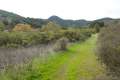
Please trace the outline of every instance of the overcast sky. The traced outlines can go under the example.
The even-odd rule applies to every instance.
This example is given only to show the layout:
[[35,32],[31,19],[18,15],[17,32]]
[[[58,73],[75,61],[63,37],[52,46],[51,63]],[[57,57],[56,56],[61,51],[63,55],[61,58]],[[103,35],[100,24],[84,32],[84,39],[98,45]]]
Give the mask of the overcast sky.
[[120,18],[120,0],[0,0],[0,9],[16,13],[20,15],[25,17],[42,18],[46,19],[47,18],[51,16],[52,15],[56,15],[62,18],[67,19],[72,19],[76,20],[77,19],[81,19],[94,20],[100,18],[105,17]]

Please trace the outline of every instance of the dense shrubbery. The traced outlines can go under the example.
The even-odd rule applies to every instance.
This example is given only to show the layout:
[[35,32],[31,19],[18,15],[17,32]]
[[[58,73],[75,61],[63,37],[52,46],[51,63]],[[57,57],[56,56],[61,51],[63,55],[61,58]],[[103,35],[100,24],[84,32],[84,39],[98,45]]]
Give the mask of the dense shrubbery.
[[39,32],[34,32],[36,33],[32,32],[1,32],[0,35],[0,46],[5,47],[20,47],[25,46],[23,47],[32,45],[37,44],[41,44],[49,42],[49,38],[47,33]]
[[111,74],[119,77],[120,77],[120,24],[114,25],[116,24],[112,25],[112,24],[107,27],[101,30],[101,33],[99,34],[98,43],[98,51],[100,60],[105,64],[110,73],[113,73]]
[[63,29],[58,25],[51,22],[49,23],[46,25],[45,25],[40,29],[35,31],[35,29],[32,29],[30,25],[26,24],[20,24],[16,25],[14,29],[13,28],[13,32],[0,32],[0,47],[15,47],[13,48],[20,47],[25,47],[33,45],[46,44],[53,42],[55,42],[61,38],[65,37],[66,38],[71,42],[80,41],[82,41],[91,36],[92,32],[91,30],[85,29],[74,29],[76,28],[68,29]]
[[74,31],[67,30],[65,30],[58,33],[48,32],[0,32],[0,46],[3,47],[24,47],[32,45],[41,44],[45,44],[56,41],[57,40],[63,37],[69,38],[67,39],[72,42],[73,41],[82,41],[84,40],[92,34],[88,33],[90,34],[86,33],[79,32],[72,30]]
[[90,28],[94,28],[95,30],[95,32],[99,32],[101,28],[105,26],[104,23],[105,22],[99,21],[96,21],[92,22],[89,26]]
[[70,42],[83,41],[87,38],[90,37],[92,32],[90,32],[86,30],[82,31],[84,30],[78,29],[71,29],[69,30],[70,29],[63,31],[64,38],[65,37],[67,37]]

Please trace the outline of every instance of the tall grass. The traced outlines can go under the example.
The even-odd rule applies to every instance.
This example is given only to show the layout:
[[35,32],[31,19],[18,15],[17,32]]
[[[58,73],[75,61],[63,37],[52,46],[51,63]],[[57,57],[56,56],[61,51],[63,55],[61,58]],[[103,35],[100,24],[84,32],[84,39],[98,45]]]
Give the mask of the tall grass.
[[33,60],[31,59],[38,56],[42,56],[43,57],[48,55],[48,53],[53,53],[54,51],[54,46],[51,44],[47,45],[42,45],[36,46],[25,48],[0,48],[0,69],[4,69],[8,66],[15,66],[19,64],[26,63],[31,60]]

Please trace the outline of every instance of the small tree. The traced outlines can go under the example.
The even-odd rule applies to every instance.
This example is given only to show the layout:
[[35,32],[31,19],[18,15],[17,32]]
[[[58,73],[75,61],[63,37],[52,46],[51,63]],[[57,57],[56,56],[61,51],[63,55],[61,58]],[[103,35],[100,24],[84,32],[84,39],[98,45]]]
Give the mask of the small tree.
[[95,24],[94,27],[96,32],[98,33],[100,30],[100,26],[97,24]]

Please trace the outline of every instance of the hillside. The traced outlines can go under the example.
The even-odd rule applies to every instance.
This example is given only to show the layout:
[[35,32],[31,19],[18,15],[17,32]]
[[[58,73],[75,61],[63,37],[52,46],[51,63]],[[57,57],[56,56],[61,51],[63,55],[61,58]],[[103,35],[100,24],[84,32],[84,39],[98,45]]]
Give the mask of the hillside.
[[18,23],[19,23],[23,22],[24,18],[24,17],[21,16],[13,13],[2,10],[0,10],[0,21],[1,21],[5,24],[7,28],[10,28],[14,25]]
[[50,21],[54,22],[60,25],[60,26],[67,27],[76,27],[87,26],[90,22],[91,21],[81,20],[65,20],[56,16],[51,16],[50,18],[46,19],[32,18],[28,18],[30,17],[26,18],[21,16],[14,13],[9,12],[2,10],[0,10],[0,21],[4,22],[7,27],[10,28],[17,24],[18,23],[27,23],[32,25],[32,26],[37,28],[40,27],[45,24],[49,22]]
[[106,25],[111,24],[115,24],[120,22],[120,19],[115,19],[107,17],[103,18],[95,20],[94,19],[94,23],[95,21],[100,22],[104,22],[105,24]]
[[67,27],[78,27],[87,26],[90,22],[91,21],[81,20],[65,20],[57,16],[51,16],[48,20],[52,21],[62,26]]
[[7,29],[9,29],[13,28],[16,24],[21,23],[26,23],[31,24],[33,27],[37,27],[38,28],[42,26],[42,25],[47,23],[48,21],[49,20],[42,19],[28,18],[23,17],[14,13],[9,12],[2,10],[0,10],[0,21],[2,21],[5,25]]
[[61,26],[66,27],[84,27],[88,26],[91,22],[97,21],[101,21],[105,23],[106,24],[117,22],[120,22],[120,20],[119,19],[105,18],[100,19],[92,21],[88,21],[83,19],[79,20],[71,20],[63,19],[57,16],[51,16],[51,17],[47,19],[33,18],[26,17],[28,18],[26,18],[14,13],[5,11],[4,10],[0,10],[0,21],[4,23],[6,27],[6,29],[10,29],[14,27],[16,24],[21,23],[26,23],[32,25],[32,27],[37,28],[43,27],[41,26],[44,25],[48,23],[50,21],[54,22]]

